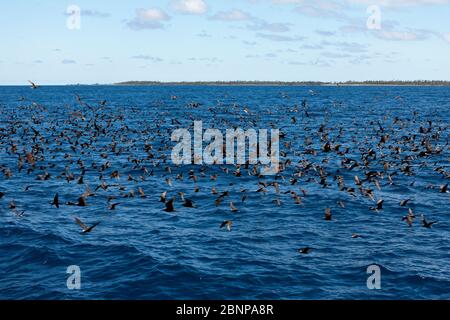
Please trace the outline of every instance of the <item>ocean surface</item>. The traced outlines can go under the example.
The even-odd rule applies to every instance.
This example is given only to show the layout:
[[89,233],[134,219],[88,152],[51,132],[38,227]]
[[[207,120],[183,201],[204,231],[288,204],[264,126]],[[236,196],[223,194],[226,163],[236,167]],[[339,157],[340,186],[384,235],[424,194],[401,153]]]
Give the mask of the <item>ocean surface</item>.
[[[28,88],[2,86],[0,90],[0,226],[0,299],[437,299],[450,299],[450,194],[443,188],[449,181],[450,87],[232,87],[165,86],[149,87],[76,86]],[[169,157],[172,149],[171,133],[178,128],[192,129],[193,120],[202,120],[204,128],[280,129],[283,135],[280,141],[281,161],[286,165],[277,176],[257,176],[251,166],[217,165],[174,165]],[[381,269],[381,290],[369,290],[367,267],[376,264]],[[69,290],[67,267],[77,265],[81,271],[81,290]],[[175,212],[165,212],[160,197],[166,190],[168,199],[174,198]],[[77,217],[88,225],[101,223],[87,235],[73,220]],[[86,197],[87,206],[73,206],[86,191],[87,185],[92,193]],[[196,208],[184,207],[179,192],[195,202]],[[410,228],[403,219],[411,208],[416,218]],[[429,221],[439,221],[431,228],[422,227],[421,214]],[[231,231],[220,227],[224,220],[234,221]],[[326,208],[331,208],[332,221],[325,221],[324,216]],[[59,196],[59,209],[50,204],[57,192]],[[385,202],[380,210],[371,210],[380,198]],[[300,254],[298,248],[312,247],[308,254]],[[230,211],[230,201],[238,208],[237,212]],[[110,204],[117,204],[115,210],[109,210]],[[331,150],[324,150],[328,140]],[[405,207],[399,204],[410,198]],[[363,181],[355,184],[355,176]]]

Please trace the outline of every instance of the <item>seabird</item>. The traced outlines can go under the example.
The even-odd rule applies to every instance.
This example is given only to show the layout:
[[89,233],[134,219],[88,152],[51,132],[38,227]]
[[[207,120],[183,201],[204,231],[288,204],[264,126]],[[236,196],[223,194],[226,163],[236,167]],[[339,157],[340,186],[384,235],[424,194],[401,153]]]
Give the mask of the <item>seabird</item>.
[[54,197],[53,202],[49,203],[53,206],[53,205],[57,208],[59,208],[59,197],[58,192]]
[[383,210],[383,206],[384,200],[380,199],[379,201],[378,199],[377,206],[375,207],[371,207],[368,209],[375,211]]
[[117,206],[121,204],[122,203],[115,203],[113,204],[112,204],[109,206],[109,210],[115,210]]
[[324,220],[328,221],[332,221],[332,217],[331,210],[330,208],[326,208],[325,212],[325,216]]
[[407,200],[403,200],[400,202],[400,206],[404,207],[405,205],[406,207],[407,203],[412,199],[405,199]]
[[225,227],[226,227],[228,231],[231,231],[233,223],[231,220],[227,220],[223,222],[220,227],[221,229]]
[[433,225],[438,223],[438,221],[434,221],[428,222],[423,214],[421,215],[423,227],[428,228],[432,228]]
[[196,208],[195,207],[193,200],[189,199],[185,199],[185,202],[183,204],[184,207],[192,208]]
[[164,211],[169,212],[173,212],[175,211],[174,206],[174,198],[171,199],[165,203],[166,207],[164,210]]
[[87,206],[86,199],[84,197],[80,197],[78,200],[78,203],[68,202],[67,205],[72,206],[76,206],[85,207]]
[[100,222],[98,222],[89,227],[90,226],[88,226],[82,222],[79,218],[75,218],[75,221],[83,230],[82,234],[86,234],[91,232],[94,228],[100,224]]
[[301,254],[309,254],[311,252],[312,248],[308,247],[304,247],[306,248],[302,248],[298,249],[298,252]]
[[33,89],[37,89],[38,87],[35,83],[29,80],[27,81],[31,84],[31,88]]

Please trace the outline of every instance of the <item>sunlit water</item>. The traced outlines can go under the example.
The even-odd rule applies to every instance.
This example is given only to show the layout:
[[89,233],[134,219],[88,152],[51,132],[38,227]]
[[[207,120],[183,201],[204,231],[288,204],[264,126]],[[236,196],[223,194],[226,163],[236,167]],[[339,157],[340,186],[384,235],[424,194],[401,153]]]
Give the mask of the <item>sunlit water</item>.
[[[6,194],[0,201],[0,299],[450,299],[450,270],[449,193],[439,193],[439,187],[450,181],[442,172],[449,172],[450,89],[433,87],[123,87],[42,87],[36,90],[25,87],[0,87],[0,191]],[[235,166],[175,166],[170,162],[171,134],[177,127],[191,129],[194,120],[202,120],[204,128],[278,128],[286,135],[281,140],[281,149],[292,162],[279,176],[257,177],[243,167],[241,177],[234,176]],[[367,171],[383,172],[379,190],[368,180],[363,187],[374,189],[375,201],[361,195],[353,180],[356,174],[363,180]],[[368,265],[381,265],[381,290],[369,290],[366,285]],[[81,269],[81,290],[68,290],[66,268],[77,264]],[[347,155],[321,151],[323,133],[317,133],[322,125],[332,143],[350,149]],[[85,191],[87,184],[96,195],[87,199],[88,207],[66,206],[67,201],[75,202]],[[159,200],[162,191],[168,191],[168,198],[175,197],[175,212],[167,213]],[[432,145],[439,153],[419,157],[423,137],[429,137]],[[91,234],[81,235],[75,216],[89,224],[101,221]],[[338,174],[343,176],[347,187],[356,189],[355,196],[340,190],[334,177]],[[24,155],[36,145],[40,147],[33,170]],[[267,193],[255,192],[263,186],[257,183],[276,181],[280,184],[280,194],[267,185]],[[364,167],[361,154],[372,148],[378,157]],[[350,170],[340,166],[344,156],[356,160],[361,166]],[[220,192],[231,192],[218,207],[214,204],[219,195],[210,194],[213,186]],[[402,219],[408,212],[411,207],[417,216],[411,229]],[[198,208],[184,208],[178,194],[181,190]],[[430,220],[439,220],[431,229],[423,228],[420,219],[422,213]],[[381,146],[379,122],[391,139]],[[369,209],[379,199],[384,199],[384,209],[378,212]],[[319,165],[326,171],[327,188],[320,184]],[[223,220],[233,220],[232,232],[219,228]],[[78,160],[83,160],[85,171],[83,184],[77,184],[81,171]],[[399,171],[409,163],[403,161],[409,154],[412,174]],[[108,196],[117,197],[109,203],[121,203],[114,211],[108,210]],[[325,208],[332,208],[333,221],[323,220]],[[59,194],[61,205],[59,210],[51,205],[55,193]],[[295,172],[304,172],[296,184],[289,183]],[[301,255],[297,250],[303,247],[313,247],[309,255]],[[290,190],[301,196],[303,205],[296,204]],[[111,187],[94,191],[103,180]],[[23,170],[18,171],[19,154],[24,158]],[[240,212],[231,213],[229,202],[234,203]],[[400,207],[399,202],[411,197],[407,207]],[[432,120],[430,132],[421,133],[420,128],[429,128],[428,120]],[[199,181],[189,179],[189,170],[193,170]],[[50,174],[49,180],[36,180],[46,172]],[[385,173],[383,160],[393,164]],[[403,148],[399,155],[392,150],[395,145]],[[147,196],[143,199],[137,191],[140,186]],[[318,155],[306,154],[306,149],[315,149]],[[17,205],[15,212],[8,207],[13,200]],[[302,161],[306,160],[313,165],[306,170]],[[65,173],[74,175],[75,180],[67,181]],[[111,178],[111,173],[118,170],[120,178]],[[390,185],[387,175],[396,172]],[[125,197],[133,188],[136,197]],[[362,238],[352,239],[352,233],[361,234]],[[311,145],[305,146],[305,137],[310,137]],[[345,202],[345,209],[338,206],[337,201]],[[413,137],[412,142],[400,144],[409,137]],[[17,145],[16,153],[10,152],[13,144]],[[281,200],[281,206],[275,206],[274,199]],[[112,165],[101,172],[107,161]],[[81,97],[82,105],[76,100],[76,93]],[[166,184],[166,178],[171,178],[172,186]],[[8,179],[5,174],[8,169],[12,175]],[[218,174],[217,182],[209,177]],[[412,151],[414,143],[420,150]],[[34,128],[39,134],[35,141]],[[107,100],[105,107],[98,103]],[[182,172],[183,179],[175,179]]]

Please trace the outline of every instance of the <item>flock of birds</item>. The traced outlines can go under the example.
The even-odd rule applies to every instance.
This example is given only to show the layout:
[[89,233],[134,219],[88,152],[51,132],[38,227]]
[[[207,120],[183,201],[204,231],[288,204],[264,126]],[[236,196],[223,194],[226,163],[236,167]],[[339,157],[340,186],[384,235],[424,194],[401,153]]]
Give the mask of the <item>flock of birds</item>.
[[[262,114],[248,107],[235,104],[230,106],[218,101],[216,106],[207,106],[195,101],[185,106],[185,118],[171,118],[171,110],[160,111],[158,119],[131,127],[130,122],[139,121],[141,109],[132,106],[126,113],[110,107],[107,101],[91,102],[77,95],[72,106],[66,106],[60,118],[52,122],[47,120],[48,109],[44,104],[20,98],[21,106],[15,110],[0,109],[0,153],[16,159],[17,166],[13,167],[0,158],[0,169],[4,179],[15,179],[19,185],[24,177],[34,177],[35,182],[54,181],[56,186],[66,183],[86,185],[86,191],[75,200],[62,201],[59,192],[42,201],[44,205],[60,210],[66,206],[87,207],[91,198],[105,198],[105,210],[119,210],[131,198],[149,198],[139,184],[151,178],[158,178],[166,188],[157,192],[163,214],[175,214],[180,206],[194,211],[207,202],[226,209],[236,216],[252,193],[268,197],[275,208],[283,206],[287,201],[300,207],[310,194],[309,185],[326,189],[333,188],[357,201],[364,199],[370,202],[366,211],[377,214],[382,212],[386,203],[377,193],[401,182],[400,176],[412,177],[423,168],[430,168],[443,180],[440,185],[425,186],[444,197],[449,194],[449,125],[415,118],[416,113],[410,117],[387,117],[364,124],[353,122],[357,130],[341,126],[329,126],[325,115],[318,129],[312,130],[311,119],[318,120],[309,107],[308,100],[285,107],[287,125],[268,120],[268,125],[275,128],[281,125],[280,150],[281,160],[278,174],[268,177],[260,175],[260,164],[205,166],[190,166],[188,170],[172,164],[170,158],[171,145],[170,138],[172,130],[192,125],[197,111],[207,114],[211,125],[217,127],[258,126]],[[254,190],[241,187],[238,193],[241,202],[230,201],[231,191],[214,186],[206,192],[202,187],[202,181],[217,182],[224,176],[233,181],[230,185],[239,185],[239,179],[245,176],[254,181]],[[411,228],[419,217],[422,228],[431,228],[439,222],[427,219],[424,214],[417,214],[410,205],[415,199],[405,198],[397,205],[406,211],[398,218]],[[7,206],[20,219],[27,214],[14,199],[15,190],[2,190],[0,200],[9,199],[9,203],[0,202],[1,208]],[[101,222],[89,224],[76,217],[75,222],[85,234],[92,233]],[[293,144],[299,137],[292,137],[292,133],[284,129],[289,126],[304,133],[304,140],[300,147]],[[177,181],[192,184],[192,189],[173,194],[172,187]],[[234,225],[233,220],[218,221],[218,228],[231,232]],[[326,207],[322,219],[330,223],[334,221],[334,208]],[[198,204],[187,196],[188,191],[194,194],[203,193],[202,203]],[[306,246],[297,250],[301,254],[309,254],[314,247]],[[93,191],[85,180],[99,181]],[[336,206],[346,208],[346,200],[338,200]],[[52,174],[63,164],[65,169],[57,175]],[[350,237],[357,239],[366,235],[354,233]],[[24,186],[24,193],[37,186]],[[32,90],[41,88],[30,81]],[[334,101],[334,105],[337,109],[343,103]],[[171,96],[170,101],[176,101],[179,97]],[[159,207],[157,202],[148,205]],[[409,135],[404,135],[405,130],[410,130]],[[27,119],[21,118],[25,114],[29,115]],[[161,110],[165,103],[160,101]],[[338,161],[339,167],[333,166]]]

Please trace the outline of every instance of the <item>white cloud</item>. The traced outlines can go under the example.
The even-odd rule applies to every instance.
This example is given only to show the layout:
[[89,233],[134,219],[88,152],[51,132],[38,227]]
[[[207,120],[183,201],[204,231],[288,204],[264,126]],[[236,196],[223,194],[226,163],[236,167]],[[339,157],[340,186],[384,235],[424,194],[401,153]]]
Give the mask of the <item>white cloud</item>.
[[447,33],[443,34],[444,39],[449,43],[450,43],[450,33]]
[[108,13],[102,12],[95,10],[82,10],[81,13],[82,16],[88,16],[93,17],[106,18],[110,16],[110,14]]
[[172,3],[172,8],[176,11],[185,14],[193,14],[200,15],[206,13],[208,9],[208,7],[204,0],[173,0]]
[[218,12],[210,18],[213,20],[230,21],[241,21],[250,20],[251,16],[247,13],[237,9],[231,9],[233,10],[226,11],[222,11]]
[[375,33],[375,36],[379,38],[384,40],[401,41],[413,41],[418,40],[420,39],[417,33],[405,31],[404,32],[398,31],[380,31]]
[[[80,13],[82,17],[91,17],[102,18],[106,18],[110,17],[110,14],[108,13],[95,10],[87,10],[83,9]],[[69,12],[64,12],[64,15],[69,16],[73,15],[72,14],[69,9]]]
[[255,31],[259,31],[280,32],[288,32],[290,29],[290,25],[292,24],[286,23],[270,23],[264,20],[255,19],[253,24],[247,26],[247,29]]
[[316,33],[322,36],[328,37],[335,36],[336,34],[336,32],[327,31],[321,30],[315,30],[315,34]]
[[71,59],[65,59],[60,63],[65,64],[76,64],[76,61]]
[[[335,1],[325,0],[319,0],[315,1],[309,0],[301,0],[294,2],[289,2],[299,4],[294,10],[297,13],[307,16],[317,18],[327,18],[339,20],[349,20],[349,19],[346,13],[350,8],[344,1],[339,2]],[[285,2],[278,2],[281,3],[287,3]]]
[[163,11],[157,8],[143,9],[136,9],[136,15],[133,20],[129,21],[127,24],[128,27],[135,30],[150,29],[160,29],[165,27],[162,21],[167,21],[171,18]]
[[[437,5],[450,4],[450,0],[346,0],[347,3],[352,4],[357,4],[369,6],[372,5],[377,5],[389,7],[413,6],[420,5]],[[331,0],[319,0],[315,1],[305,0],[270,0],[275,4],[307,4],[318,3],[320,7],[325,8],[331,9],[337,5],[337,3]],[[344,2],[343,0],[339,2]]]
[[163,11],[159,9],[155,8],[150,8],[152,9],[138,9],[137,12],[137,16],[141,19],[147,21],[159,21],[168,20],[170,19],[168,15]]
[[435,5],[450,4],[450,0],[346,0],[349,2],[354,4],[371,5],[377,5],[389,7],[413,6],[420,5]]
[[158,57],[155,57],[147,55],[136,55],[131,57],[132,59],[145,60],[153,62],[161,62],[164,60]]
[[257,32],[256,37],[278,42],[288,42],[301,41],[305,39],[304,37],[298,36],[292,37],[273,34],[258,33]]

